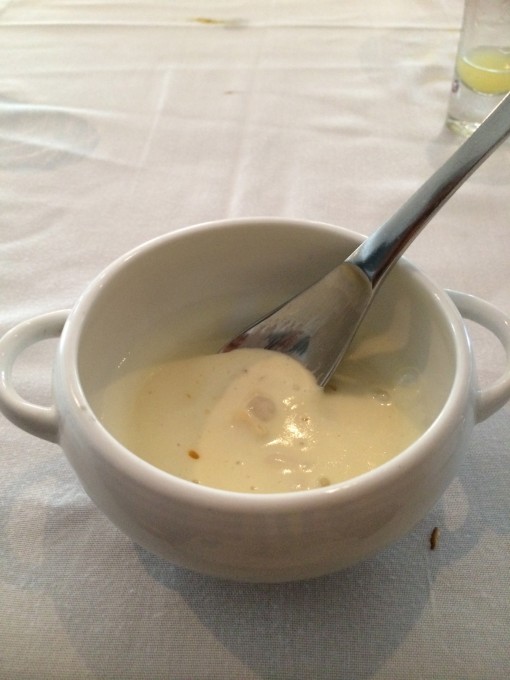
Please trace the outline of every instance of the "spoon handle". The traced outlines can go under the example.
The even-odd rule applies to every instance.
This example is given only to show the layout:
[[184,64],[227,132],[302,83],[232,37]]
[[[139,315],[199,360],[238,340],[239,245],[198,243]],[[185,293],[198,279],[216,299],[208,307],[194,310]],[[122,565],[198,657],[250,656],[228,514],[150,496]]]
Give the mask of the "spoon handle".
[[374,289],[380,284],[395,262],[434,215],[450,197],[477,168],[506,138],[510,133],[510,92],[469,138],[456,151],[408,200],[394,215],[356,249],[347,260],[363,271]]

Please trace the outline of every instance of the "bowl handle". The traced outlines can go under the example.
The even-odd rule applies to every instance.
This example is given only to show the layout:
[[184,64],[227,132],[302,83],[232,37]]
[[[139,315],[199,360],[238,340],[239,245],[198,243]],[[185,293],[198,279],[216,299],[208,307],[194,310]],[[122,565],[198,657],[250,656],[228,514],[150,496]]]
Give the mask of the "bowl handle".
[[476,390],[476,407],[475,416],[477,422],[481,422],[504,406],[510,398],[510,318],[506,317],[497,307],[477,297],[455,291],[448,290],[447,292],[463,317],[477,323],[493,333],[503,346],[506,356],[506,364],[502,375],[492,384],[488,387]]
[[0,411],[17,426],[34,435],[52,442],[58,442],[58,418],[55,406],[43,406],[32,403],[20,396],[13,386],[12,377],[12,369],[16,360],[21,353],[31,345],[48,338],[57,337],[61,334],[69,313],[68,309],[41,315],[20,323],[5,334],[0,340]]

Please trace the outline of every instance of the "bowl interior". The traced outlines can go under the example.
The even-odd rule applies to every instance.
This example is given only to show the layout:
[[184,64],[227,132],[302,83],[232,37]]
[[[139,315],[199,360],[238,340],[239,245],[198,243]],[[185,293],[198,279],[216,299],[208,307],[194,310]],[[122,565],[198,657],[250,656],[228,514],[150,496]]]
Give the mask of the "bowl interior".
[[[105,387],[124,372],[135,370],[165,356],[211,352],[250,323],[319,278],[349,255],[360,242],[359,235],[326,225],[278,220],[256,219],[192,227],[146,244],[110,266],[85,294],[79,305],[83,320],[77,358],[79,376],[85,396],[97,416],[101,413]],[[420,398],[429,424],[438,415],[446,401],[455,375],[455,347],[451,329],[432,284],[403,260],[394,269],[382,287],[345,360],[352,365],[375,358],[392,381],[397,370],[418,373],[424,377]]]

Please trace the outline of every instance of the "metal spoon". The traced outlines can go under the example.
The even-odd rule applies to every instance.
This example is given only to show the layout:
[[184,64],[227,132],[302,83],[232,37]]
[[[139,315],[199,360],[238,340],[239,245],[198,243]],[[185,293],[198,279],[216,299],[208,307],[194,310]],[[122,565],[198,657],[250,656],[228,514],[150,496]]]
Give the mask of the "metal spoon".
[[319,385],[326,384],[347,350],[377,291],[388,272],[421,230],[461,185],[510,133],[510,93],[464,143],[411,197],[395,214],[368,238],[341,264],[317,282],[263,318],[226,344],[220,351],[225,352],[236,348],[253,347],[274,350],[293,356],[306,366],[315,376]]

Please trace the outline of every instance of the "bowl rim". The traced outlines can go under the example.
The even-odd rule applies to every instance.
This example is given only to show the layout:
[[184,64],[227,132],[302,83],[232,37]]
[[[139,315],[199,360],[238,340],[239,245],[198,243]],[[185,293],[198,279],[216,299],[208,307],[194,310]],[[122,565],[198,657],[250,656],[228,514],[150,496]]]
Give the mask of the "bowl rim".
[[82,329],[102,289],[130,261],[144,257],[151,251],[176,239],[195,237],[206,230],[221,230],[239,227],[250,228],[261,225],[320,230],[329,232],[358,244],[365,238],[360,234],[329,223],[300,219],[261,216],[208,221],[174,230],[140,244],[112,262],[88,285],[71,311],[63,331],[59,347],[55,375],[56,394],[61,393],[69,407],[60,425],[76,428],[76,434],[90,441],[96,453],[120,474],[164,497],[181,501],[195,507],[212,508],[227,512],[257,513],[300,511],[339,502],[343,504],[380,488],[419,464],[431,454],[431,444],[444,438],[454,424],[465,418],[471,383],[471,355],[469,339],[460,313],[446,291],[439,288],[420,270],[404,257],[395,266],[403,269],[430,295],[431,301],[435,302],[438,316],[443,318],[455,349],[456,367],[448,396],[441,410],[427,430],[407,448],[381,465],[358,476],[321,488],[287,492],[256,493],[231,491],[194,483],[157,468],[132,452],[115,439],[97,418],[83,390],[78,372],[78,356]]

